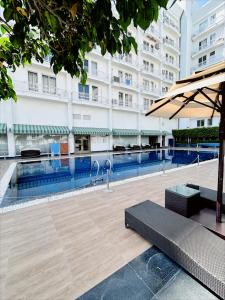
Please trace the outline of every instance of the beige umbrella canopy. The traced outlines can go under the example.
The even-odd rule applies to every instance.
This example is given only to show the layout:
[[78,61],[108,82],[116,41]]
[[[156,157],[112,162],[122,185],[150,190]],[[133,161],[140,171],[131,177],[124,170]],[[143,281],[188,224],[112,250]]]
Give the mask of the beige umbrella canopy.
[[220,116],[220,127],[219,131],[220,147],[219,160],[218,183],[217,204],[216,206],[217,222],[221,222],[222,208],[223,186],[224,160],[225,125],[225,62],[222,62],[201,71],[195,73],[190,76],[178,81],[172,86],[167,94],[163,98],[156,100],[152,106],[150,111],[145,114],[150,115],[168,118],[170,119],[175,118],[211,118],[214,116]]

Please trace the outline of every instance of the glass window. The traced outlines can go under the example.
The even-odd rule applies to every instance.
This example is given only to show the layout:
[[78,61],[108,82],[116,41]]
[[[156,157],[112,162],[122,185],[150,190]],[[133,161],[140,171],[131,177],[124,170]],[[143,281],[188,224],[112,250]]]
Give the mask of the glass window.
[[198,61],[199,61],[199,67],[201,67],[201,66],[206,64],[207,56],[205,55],[201,57],[200,57]]
[[129,94],[125,94],[125,106],[128,107],[132,107],[132,95]]
[[208,23],[208,20],[206,20],[202,22],[199,24],[199,32],[200,32],[204,31],[207,27]]
[[210,45],[211,45],[215,42],[216,38],[216,33],[214,33],[210,35]]
[[145,41],[143,43],[143,49],[147,51],[149,51],[149,43]]
[[199,42],[199,50],[201,50],[207,47],[207,38],[205,38],[205,39]]
[[89,63],[88,60],[85,59],[83,64],[84,68],[85,71],[88,72],[88,67]]
[[38,75],[37,73],[28,71],[28,84],[29,90],[36,91],[38,91]]
[[92,75],[96,75],[97,77],[97,72],[98,74],[97,69],[97,62],[92,61],[91,64],[91,71]]
[[199,120],[197,120],[197,127],[204,127],[205,120],[203,119]]
[[119,82],[122,83],[123,81],[123,72],[122,71],[118,71]]
[[79,97],[79,99],[82,99],[89,100],[89,85],[82,85],[80,82],[78,85]]
[[55,77],[45,76],[47,75],[42,75],[42,84],[43,92],[46,93],[52,94],[56,94],[56,79]]
[[92,100],[94,101],[98,101],[98,87],[94,86],[92,86]]
[[119,92],[119,106],[123,106],[123,93],[121,92]]
[[215,23],[216,19],[216,14],[212,14],[214,15],[210,16],[210,22],[211,24]]
[[91,115],[83,115],[83,120],[91,120]]
[[149,71],[149,65],[150,65],[148,61],[144,60],[143,61],[144,70],[146,71]]
[[211,118],[207,120],[208,126],[212,126],[212,118]]
[[73,119],[75,119],[80,120],[81,118],[81,114],[73,114]]
[[125,84],[130,86],[131,84],[132,86],[132,74],[128,73],[125,73]]

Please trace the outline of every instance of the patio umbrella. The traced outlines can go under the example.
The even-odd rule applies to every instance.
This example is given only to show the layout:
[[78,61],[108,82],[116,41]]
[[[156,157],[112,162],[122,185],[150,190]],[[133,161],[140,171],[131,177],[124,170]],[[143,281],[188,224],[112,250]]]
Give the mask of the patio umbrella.
[[211,118],[214,116],[220,116],[219,133],[219,140],[220,144],[219,149],[218,183],[216,209],[216,221],[221,223],[222,213],[223,189],[224,161],[225,147],[225,62],[222,62],[201,71],[194,73],[190,76],[178,81],[172,86],[167,94],[163,98],[156,100],[152,106],[150,111],[146,113],[146,116],[150,115],[169,118],[169,119],[176,118]]

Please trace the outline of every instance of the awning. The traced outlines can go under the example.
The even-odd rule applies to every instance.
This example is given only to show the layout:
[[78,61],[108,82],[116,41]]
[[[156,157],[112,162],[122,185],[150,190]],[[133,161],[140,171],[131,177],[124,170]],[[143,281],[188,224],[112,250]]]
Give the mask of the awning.
[[155,130],[141,130],[141,135],[144,136],[161,136],[162,135],[161,131]]
[[101,128],[85,127],[74,127],[73,126],[72,131],[75,135],[84,135],[101,136],[106,136],[111,134],[111,131],[107,128]]
[[69,128],[65,126],[55,126],[37,125],[32,125],[18,124],[14,124],[13,126],[13,130],[14,134],[37,134],[56,135],[65,135],[69,134]]
[[0,123],[0,134],[6,134],[7,132],[7,127],[5,123]]
[[112,130],[113,136],[138,136],[140,134],[139,130],[133,129],[114,129]]

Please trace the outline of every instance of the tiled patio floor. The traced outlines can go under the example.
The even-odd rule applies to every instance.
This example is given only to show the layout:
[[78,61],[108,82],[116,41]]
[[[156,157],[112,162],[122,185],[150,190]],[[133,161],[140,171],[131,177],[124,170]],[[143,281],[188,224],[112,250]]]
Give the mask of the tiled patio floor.
[[150,247],[149,243],[144,240],[133,231],[124,228],[124,209],[148,198],[164,206],[164,191],[166,187],[187,182],[191,182],[215,189],[217,178],[217,162],[210,162],[198,167],[196,166],[170,173],[165,176],[156,176],[114,187],[113,193],[106,193],[102,190],[91,193],[83,194],[75,197],[21,209],[0,215],[1,242],[0,247],[0,299],[27,299],[41,300],[50,299],[59,300],[75,299]]

